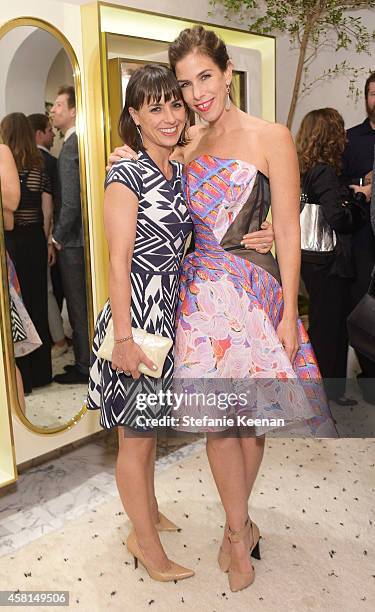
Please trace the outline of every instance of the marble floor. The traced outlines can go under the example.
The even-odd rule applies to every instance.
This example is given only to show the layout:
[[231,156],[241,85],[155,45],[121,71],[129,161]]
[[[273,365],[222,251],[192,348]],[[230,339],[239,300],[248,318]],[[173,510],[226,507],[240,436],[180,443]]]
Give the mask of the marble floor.
[[[117,451],[117,431],[104,432],[94,440],[29,469],[20,474],[18,481],[9,487],[0,490],[0,556],[15,551],[29,542],[61,527],[67,521],[75,519],[89,510],[118,495],[114,474]],[[158,446],[156,472],[162,470],[170,464],[180,460],[202,446],[204,442],[197,440],[198,436],[181,437],[161,440]],[[187,445],[188,441],[196,439],[195,443]]]
[[0,533],[0,588],[27,590],[45,589],[68,590],[70,594],[70,608],[87,612],[152,610],[160,612],[170,609],[212,611],[299,612],[315,610],[322,612],[373,612],[375,599],[375,440],[365,439],[339,440],[268,439],[265,456],[252,497],[251,514],[261,529],[261,561],[254,561],[256,580],[250,589],[234,594],[229,591],[226,575],[217,568],[216,556],[223,525],[223,514],[207,461],[202,439],[158,459],[156,485],[161,509],[181,527],[181,533],[161,535],[169,556],[196,570],[194,578],[178,583],[157,583],[151,580],[141,566],[135,571],[124,543],[130,526],[117,494],[113,473],[116,442],[113,435],[88,444],[24,473],[14,490],[1,492]]

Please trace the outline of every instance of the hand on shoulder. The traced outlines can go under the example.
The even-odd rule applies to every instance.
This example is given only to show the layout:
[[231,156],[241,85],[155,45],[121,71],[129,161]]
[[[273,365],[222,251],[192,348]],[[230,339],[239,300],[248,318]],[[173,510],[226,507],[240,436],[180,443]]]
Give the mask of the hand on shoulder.
[[181,163],[185,163],[188,158],[191,151],[196,148],[198,143],[202,137],[206,127],[198,124],[198,125],[191,126],[186,130],[187,144],[184,146],[177,146],[174,150],[172,154],[170,159]]
[[199,136],[201,136],[204,130],[206,129],[204,125],[200,124],[195,124],[197,125],[190,126],[187,130],[187,137],[189,141],[193,141],[195,139]]

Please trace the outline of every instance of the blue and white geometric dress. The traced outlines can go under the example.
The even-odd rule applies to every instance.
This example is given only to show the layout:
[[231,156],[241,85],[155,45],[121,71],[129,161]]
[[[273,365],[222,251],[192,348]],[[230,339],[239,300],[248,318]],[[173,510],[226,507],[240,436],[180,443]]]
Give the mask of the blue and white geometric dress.
[[[192,230],[192,223],[183,196],[181,180],[182,165],[173,161],[173,177],[168,181],[147,153],[142,151],[137,160],[121,160],[113,165],[106,178],[106,187],[113,182],[121,183],[133,191],[139,200],[136,233],[131,270],[131,310],[132,326],[175,339],[175,321],[179,284],[179,270],[184,252],[186,239]],[[139,425],[139,416],[157,418],[169,413],[167,405],[157,405],[153,407],[138,406],[137,395],[141,393],[157,393],[161,389],[166,390],[171,382],[173,370],[173,347],[166,358],[162,379],[155,379],[142,374],[138,381],[115,371],[109,362],[97,357],[97,352],[104,338],[111,315],[109,299],[98,317],[95,328],[91,358],[87,405],[88,409],[100,409],[100,424],[106,430],[122,424],[137,430],[150,430],[149,426]]]

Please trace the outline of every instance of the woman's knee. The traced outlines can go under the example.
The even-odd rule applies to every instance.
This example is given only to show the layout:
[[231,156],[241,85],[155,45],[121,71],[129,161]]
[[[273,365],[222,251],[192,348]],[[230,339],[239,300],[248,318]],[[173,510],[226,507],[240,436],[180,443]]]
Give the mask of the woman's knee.
[[143,457],[147,459],[148,457],[153,455],[157,438],[153,435],[141,436],[135,434],[126,427],[119,427],[118,437],[119,435],[119,454],[128,453],[141,459]]
[[220,453],[230,452],[231,449],[238,447],[239,443],[239,439],[235,431],[227,430],[223,432],[216,432],[208,433],[206,437],[206,447],[208,451]]

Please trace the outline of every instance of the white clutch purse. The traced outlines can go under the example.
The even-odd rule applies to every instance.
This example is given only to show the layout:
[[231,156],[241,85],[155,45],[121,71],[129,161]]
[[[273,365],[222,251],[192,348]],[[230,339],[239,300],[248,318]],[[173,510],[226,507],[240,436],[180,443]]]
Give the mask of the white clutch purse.
[[[159,334],[152,334],[140,329],[132,328],[132,333],[134,340],[142,349],[149,359],[157,366],[157,370],[152,370],[142,363],[139,364],[139,371],[151,377],[157,378],[161,377],[164,364],[167,355],[173,344],[173,340]],[[113,321],[110,319],[104,339],[97,353],[98,357],[112,362],[112,354],[114,347]]]

